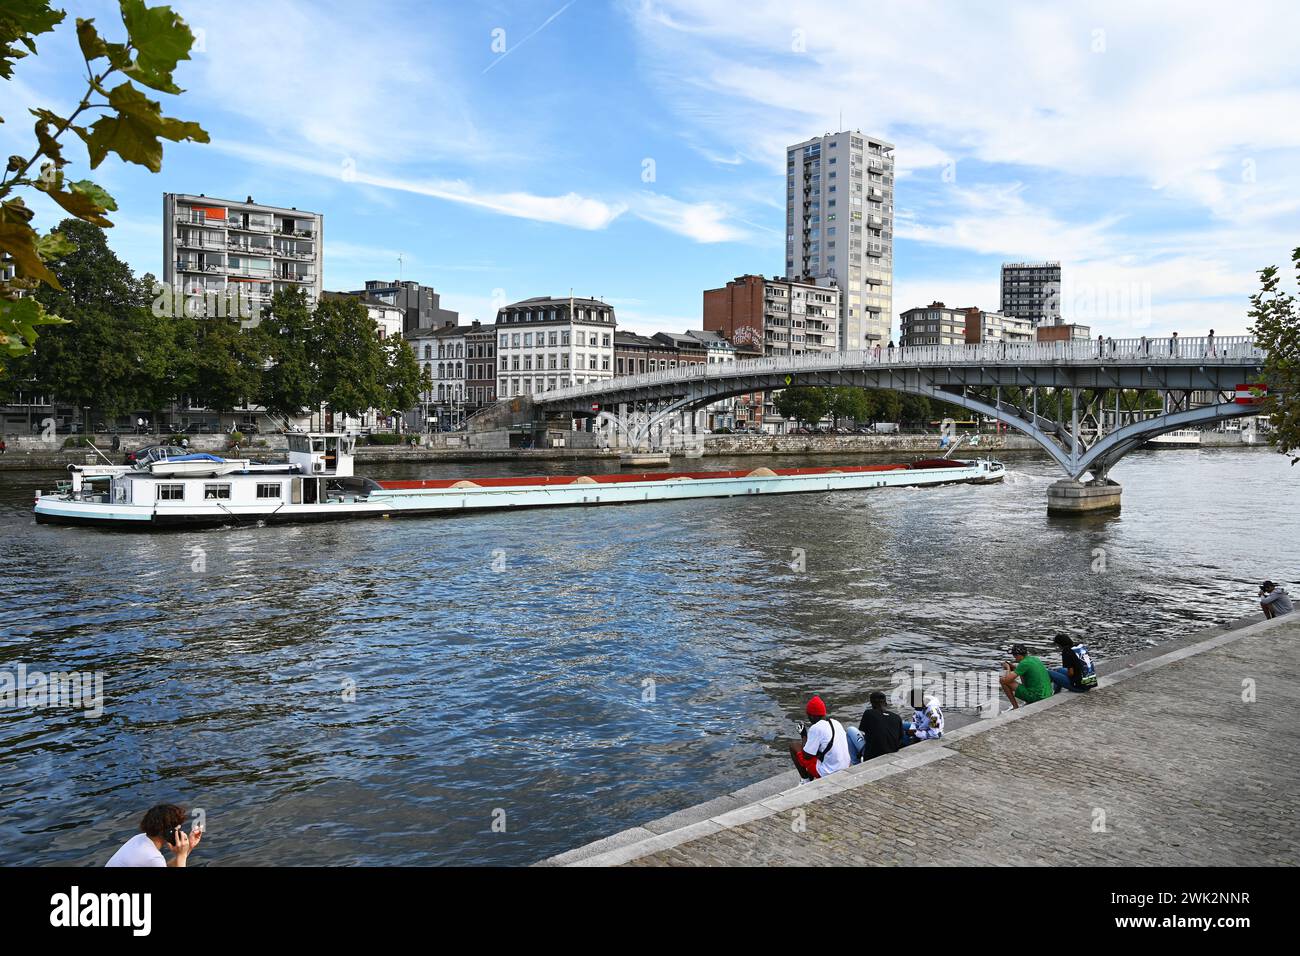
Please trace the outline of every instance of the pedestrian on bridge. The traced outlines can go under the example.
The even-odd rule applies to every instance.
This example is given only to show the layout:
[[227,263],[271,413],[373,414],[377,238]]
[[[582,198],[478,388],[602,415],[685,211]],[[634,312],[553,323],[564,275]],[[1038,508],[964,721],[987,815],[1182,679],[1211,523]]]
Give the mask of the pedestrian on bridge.
[[1169,353],[1171,357],[1175,357],[1177,355],[1178,331],[1172,332]]
[[893,362],[893,358],[895,347],[895,342],[891,339],[888,343],[888,353],[889,361]]
[[1104,357],[1104,352],[1105,340],[1103,335],[1099,334],[1097,341],[1098,349],[1097,358],[1100,359]]
[[1210,329],[1207,336],[1206,353],[1209,357],[1215,357],[1216,355],[1214,338],[1215,334],[1214,330]]

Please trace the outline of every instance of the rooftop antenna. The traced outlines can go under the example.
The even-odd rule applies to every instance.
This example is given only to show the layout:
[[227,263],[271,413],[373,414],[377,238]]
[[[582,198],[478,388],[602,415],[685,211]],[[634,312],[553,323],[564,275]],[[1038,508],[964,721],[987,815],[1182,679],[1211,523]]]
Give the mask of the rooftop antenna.
[[841,108],[839,112],[839,124],[836,130],[843,130],[843,113]]
[[403,281],[403,255],[399,251],[397,258],[399,265],[399,284]]

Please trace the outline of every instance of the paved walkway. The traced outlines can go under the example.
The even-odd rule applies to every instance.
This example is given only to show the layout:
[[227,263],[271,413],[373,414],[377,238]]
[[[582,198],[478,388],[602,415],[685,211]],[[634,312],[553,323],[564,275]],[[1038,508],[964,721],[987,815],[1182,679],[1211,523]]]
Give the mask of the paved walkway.
[[[1174,865],[1300,865],[1300,820],[1293,805],[1300,777],[1300,614],[1203,638],[1102,677],[1098,690],[1086,695],[1068,694],[956,730],[943,738],[750,803],[744,791],[666,819],[666,826],[634,829],[545,862],[555,865]],[[1244,682],[1253,682],[1256,700],[1243,702]]]

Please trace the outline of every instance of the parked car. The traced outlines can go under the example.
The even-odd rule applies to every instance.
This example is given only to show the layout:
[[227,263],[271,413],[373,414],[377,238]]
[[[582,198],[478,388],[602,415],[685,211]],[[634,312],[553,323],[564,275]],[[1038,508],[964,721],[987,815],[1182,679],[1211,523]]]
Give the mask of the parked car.
[[148,445],[134,451],[127,452],[124,457],[124,464],[131,465],[145,465],[163,458],[186,455],[188,451],[180,446],[155,444],[156,445]]

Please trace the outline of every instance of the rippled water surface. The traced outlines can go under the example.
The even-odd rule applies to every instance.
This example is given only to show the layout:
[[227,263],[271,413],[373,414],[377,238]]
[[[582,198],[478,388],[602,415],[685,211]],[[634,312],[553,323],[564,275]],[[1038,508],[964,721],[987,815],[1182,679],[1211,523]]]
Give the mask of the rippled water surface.
[[[1102,519],[1048,519],[1044,489],[1059,476],[1043,456],[1011,456],[1005,484],[738,499],[256,529],[130,534],[34,525],[30,515],[32,489],[52,486],[55,473],[0,473],[0,567],[5,585],[0,670],[102,671],[107,700],[102,718],[55,710],[0,708],[0,863],[103,864],[150,804],[173,799],[207,811],[209,831],[194,865],[525,863],[659,816],[785,769],[777,744],[810,692],[820,692],[843,717],[859,713],[867,692],[917,660],[942,669],[992,666],[1013,636],[1042,646],[1058,631],[1087,636],[1097,656],[1108,657],[1252,612],[1257,580],[1300,578],[1300,472],[1266,449],[1136,452],[1113,471],[1125,490],[1122,516]],[[370,468],[377,477],[591,471],[608,466],[557,462]],[[831,463],[825,459],[707,460],[708,468]],[[807,570],[791,569],[800,548]]]

